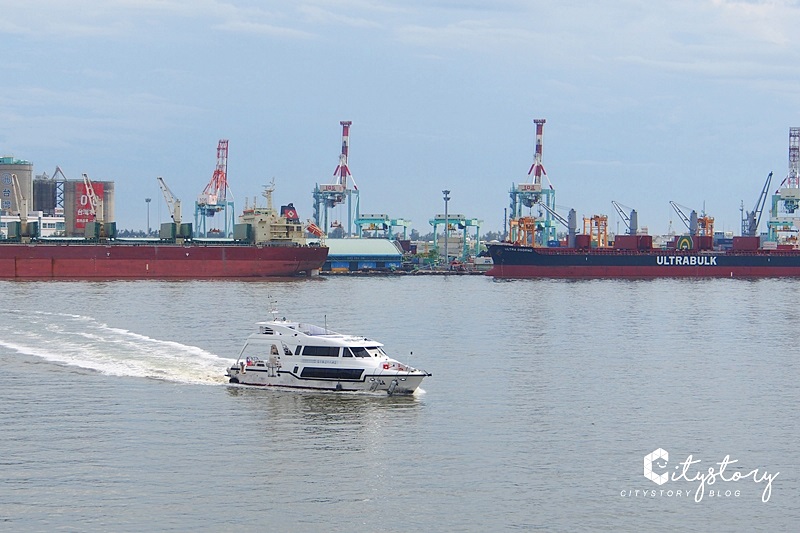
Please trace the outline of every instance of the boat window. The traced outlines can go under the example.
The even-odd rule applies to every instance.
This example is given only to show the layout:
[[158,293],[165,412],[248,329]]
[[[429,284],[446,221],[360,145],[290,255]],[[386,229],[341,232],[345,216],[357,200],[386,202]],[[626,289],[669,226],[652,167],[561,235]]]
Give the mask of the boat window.
[[330,368],[304,367],[301,373],[301,377],[308,378],[338,380],[360,380],[364,369],[352,369]]
[[264,334],[268,335],[272,335],[274,332],[272,329],[272,328],[265,326],[261,326],[261,333]]
[[340,351],[339,347],[321,346],[305,346],[303,349],[303,355],[306,356],[329,357],[338,357]]
[[289,356],[293,355],[292,354],[291,350],[284,344],[282,342],[283,352],[284,350],[284,355]]
[[351,349],[353,354],[357,357],[370,357],[370,353],[363,347],[352,347]]
[[297,347],[296,345],[295,354],[293,355],[300,355],[302,348],[301,344],[300,346],[299,344]]
[[383,355],[387,355],[379,348],[381,347],[366,347],[365,349],[371,356],[375,357],[379,357]]
[[353,357],[353,353],[351,352],[350,348],[346,347],[345,346],[342,350],[342,357]]

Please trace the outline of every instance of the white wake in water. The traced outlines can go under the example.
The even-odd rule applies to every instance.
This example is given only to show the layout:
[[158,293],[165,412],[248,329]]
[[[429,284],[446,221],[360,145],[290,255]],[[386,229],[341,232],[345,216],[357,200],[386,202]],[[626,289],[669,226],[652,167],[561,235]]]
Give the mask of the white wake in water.
[[20,353],[37,357],[56,363],[94,370],[108,375],[150,378],[182,383],[205,384],[216,384],[225,383],[224,372],[234,360],[220,357],[198,347],[153,338],[126,330],[109,326],[91,317],[70,314],[17,310],[4,312],[2,318],[5,323],[0,338],[0,346]]

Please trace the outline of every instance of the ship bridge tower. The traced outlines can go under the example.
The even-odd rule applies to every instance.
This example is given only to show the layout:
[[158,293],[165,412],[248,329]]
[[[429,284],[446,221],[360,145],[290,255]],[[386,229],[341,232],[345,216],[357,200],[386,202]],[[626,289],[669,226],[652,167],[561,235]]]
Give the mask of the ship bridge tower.
[[[209,237],[209,232],[216,233],[222,237],[231,237],[235,219],[235,212],[233,198],[229,188],[227,177],[228,140],[222,139],[218,141],[217,154],[217,163],[211,179],[195,203],[195,219],[196,237]],[[207,228],[207,220],[220,212],[224,212],[222,228]]]
[[[353,235],[355,221],[359,219],[359,191],[348,166],[349,148],[349,132],[352,121],[341,121],[342,131],[342,147],[339,162],[334,172],[334,181],[329,184],[317,184],[313,192],[314,204],[313,218],[316,225],[323,229],[326,235],[331,227],[342,228],[344,235],[348,237]],[[338,205],[346,206],[346,227],[337,218],[329,222],[329,211]]]
[[[509,237],[512,242],[518,242],[527,241],[526,236],[531,234],[525,229],[535,228],[536,239],[531,236],[532,244],[547,245],[557,240],[556,225],[552,213],[556,211],[555,198],[555,190],[547,177],[547,173],[542,163],[543,145],[543,129],[546,119],[534,119],[536,134],[534,160],[528,173],[530,178],[529,182],[517,184],[510,189],[510,204],[511,212],[509,224]],[[537,204],[542,204],[550,209],[541,209],[539,217],[524,216],[525,207],[529,209]],[[548,179],[547,188],[543,183],[543,178]]]
[[787,175],[776,192],[772,197],[770,216],[768,223],[768,241],[784,244],[797,244],[800,227],[800,127],[791,127],[789,131],[789,169]]

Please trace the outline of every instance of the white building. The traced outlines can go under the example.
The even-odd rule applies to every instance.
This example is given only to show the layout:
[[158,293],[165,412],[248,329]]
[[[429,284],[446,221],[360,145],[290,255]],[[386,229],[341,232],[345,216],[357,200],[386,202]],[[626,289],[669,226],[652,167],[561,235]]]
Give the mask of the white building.
[[[45,237],[64,236],[66,227],[63,212],[54,216],[45,216],[42,211],[32,211],[28,213],[28,222],[37,222],[39,226],[39,237]],[[19,215],[2,215],[0,218],[0,239],[5,239],[8,235],[7,226],[9,222],[16,222],[20,221]]]

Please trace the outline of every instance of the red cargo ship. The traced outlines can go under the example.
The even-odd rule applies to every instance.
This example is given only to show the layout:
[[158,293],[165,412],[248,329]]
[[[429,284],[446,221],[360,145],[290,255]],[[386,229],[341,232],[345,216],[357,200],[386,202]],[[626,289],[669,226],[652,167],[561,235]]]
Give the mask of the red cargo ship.
[[14,238],[0,241],[0,278],[65,279],[190,279],[213,278],[254,278],[272,276],[310,275],[320,270],[327,258],[328,248],[317,244],[307,245],[302,225],[290,203],[280,215],[270,207],[246,209],[235,226],[232,239],[192,239],[191,224],[161,224],[160,240],[112,239],[114,224],[87,224],[88,239],[35,238],[13,229]]
[[137,278],[147,279],[244,278],[275,276],[291,276],[321,269],[327,257],[328,247],[292,245],[286,246],[225,243],[187,243],[182,245],[173,243],[137,243],[116,241],[112,243],[51,242],[0,243],[0,278],[39,278],[78,279],[95,278],[114,279]]

